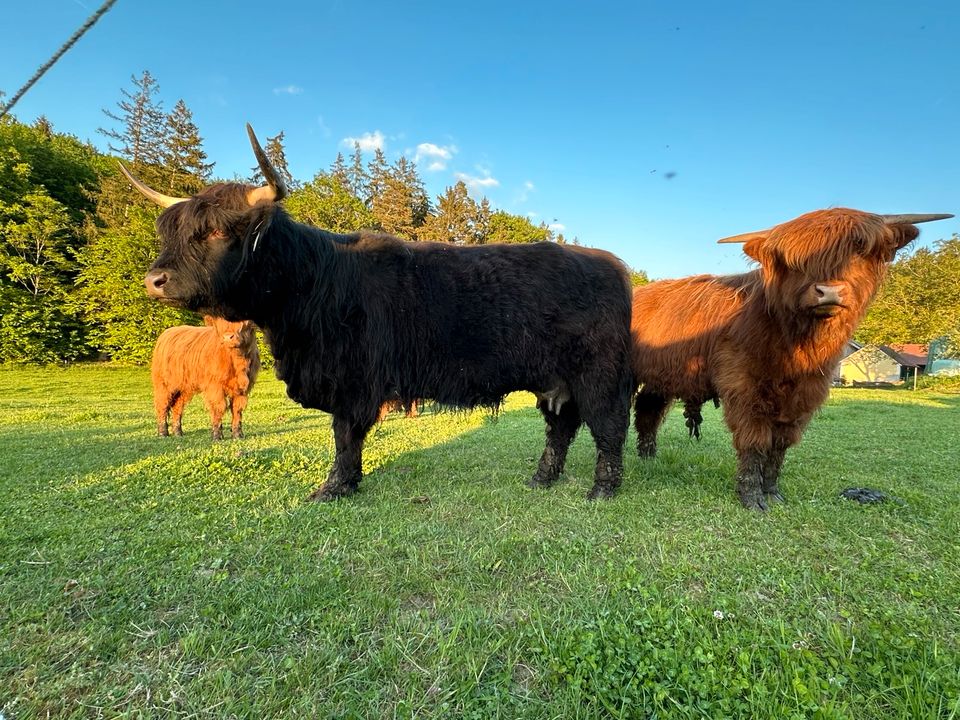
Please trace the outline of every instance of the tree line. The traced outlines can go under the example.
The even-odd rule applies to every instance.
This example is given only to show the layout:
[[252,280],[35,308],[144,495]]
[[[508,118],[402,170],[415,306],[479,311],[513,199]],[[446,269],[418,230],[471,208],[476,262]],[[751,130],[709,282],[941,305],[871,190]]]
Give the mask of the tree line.
[[[159,251],[154,225],[159,209],[131,189],[118,170],[116,158],[124,160],[147,184],[168,195],[190,196],[214,180],[214,163],[208,162],[199,130],[184,100],[165,113],[156,79],[147,71],[133,78],[114,109],[103,110],[111,125],[100,130],[109,143],[107,155],[70,135],[57,132],[45,116],[28,125],[8,116],[0,122],[0,362],[64,362],[96,358],[148,362],[156,335],[167,326],[199,321],[190,313],[153,302],[143,293],[142,276]],[[431,201],[414,162],[403,155],[391,164],[379,148],[367,162],[358,143],[348,158],[340,152],[328,168],[304,183],[291,176],[284,150],[284,132],[266,138],[265,151],[292,191],[285,205],[295,219],[341,233],[369,227],[404,239],[465,244],[504,242],[568,241],[543,223],[534,224],[528,218],[492,208],[487,198],[474,199],[460,180]],[[924,342],[946,335],[960,340],[960,238],[956,237],[899,258],[892,266],[888,280],[857,334],[863,342]],[[252,168],[249,177],[230,178],[260,184],[259,168]],[[643,271],[632,271],[634,285],[649,281]]]

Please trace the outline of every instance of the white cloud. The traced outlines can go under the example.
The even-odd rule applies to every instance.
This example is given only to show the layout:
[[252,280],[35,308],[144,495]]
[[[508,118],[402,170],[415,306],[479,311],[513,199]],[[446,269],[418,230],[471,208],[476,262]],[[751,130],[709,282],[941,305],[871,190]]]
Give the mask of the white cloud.
[[514,201],[518,203],[523,203],[527,201],[530,194],[536,190],[534,183],[528,180],[524,182],[522,189],[518,191]]
[[419,164],[425,161],[430,161],[427,167],[427,171],[438,171],[446,169],[448,162],[458,150],[456,146],[452,145],[446,146],[439,146],[433,143],[420,143],[417,147],[413,158],[415,162]]
[[326,124],[323,115],[318,115],[317,119],[318,125],[323,137],[328,138],[331,136],[331,132],[330,128]]
[[342,145],[352,148],[355,144],[359,144],[361,151],[366,152],[370,152],[377,149],[384,150],[386,143],[386,139],[383,133],[376,129],[373,133],[368,132],[358,137],[346,137],[341,142]]
[[273,93],[276,95],[298,95],[303,93],[303,88],[292,84],[280,87],[273,88]]
[[463,181],[469,189],[476,190],[499,186],[500,182],[488,174],[483,177],[472,176],[461,172],[455,173],[456,179]]
[[549,225],[548,227],[551,231],[556,232],[561,232],[566,230],[566,226],[562,223],[554,222]]

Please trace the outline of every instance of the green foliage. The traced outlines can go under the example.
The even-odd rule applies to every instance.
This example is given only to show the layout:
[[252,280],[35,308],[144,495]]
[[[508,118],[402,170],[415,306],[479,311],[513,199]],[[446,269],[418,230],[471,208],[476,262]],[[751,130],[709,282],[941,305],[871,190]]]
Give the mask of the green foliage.
[[644,285],[648,284],[651,282],[646,272],[642,270],[637,270],[630,268],[629,271],[631,286],[635,288]]
[[434,214],[430,215],[420,232],[421,239],[437,242],[448,242],[458,244],[480,244],[486,240],[483,234],[482,218],[478,204],[470,197],[465,183],[461,180],[451,187],[447,188],[444,194],[438,197]]
[[32,127],[11,120],[0,123],[0,176],[5,180],[0,186],[0,349],[0,361],[41,362],[75,359],[90,355],[82,323],[70,307],[77,271],[76,256],[85,241],[82,227],[91,205],[88,194],[96,184],[94,152],[74,138],[55,134],[48,122],[39,122]]
[[106,229],[95,236],[81,257],[80,287],[77,302],[84,315],[92,321],[91,341],[112,359],[145,364],[150,359],[154,343],[162,330],[173,325],[197,323],[196,314],[168,307],[148,298],[143,287],[143,276],[159,252],[154,225],[158,209],[131,203],[127,208],[127,222],[122,226]]
[[528,243],[544,241],[552,239],[552,234],[545,225],[534,225],[527,217],[511,214],[501,210],[497,210],[492,213],[489,220],[489,231],[487,235],[487,242],[496,243]]
[[202,147],[202,139],[189,109],[181,98],[166,118],[166,128],[163,157],[164,171],[167,177],[165,185],[157,188],[169,195],[184,197],[195,194],[207,184],[214,164],[205,162],[207,157]]
[[335,232],[347,233],[356,231],[360,229],[376,227],[377,222],[372,212],[340,181],[332,174],[318,173],[311,182],[305,184],[291,195],[285,202],[285,206],[293,218],[298,221]]
[[960,274],[960,235],[937,242],[933,249],[921,248],[914,253],[899,259],[891,265],[888,277],[857,331],[857,341],[881,344],[912,342],[928,342],[942,336],[960,332],[960,283],[956,282]]

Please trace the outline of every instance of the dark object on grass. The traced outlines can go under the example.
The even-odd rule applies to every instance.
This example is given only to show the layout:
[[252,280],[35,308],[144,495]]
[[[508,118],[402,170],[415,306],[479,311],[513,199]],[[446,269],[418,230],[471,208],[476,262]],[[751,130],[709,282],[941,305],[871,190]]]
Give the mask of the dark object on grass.
[[360,481],[362,444],[386,400],[431,399],[452,408],[498,407],[507,393],[521,389],[535,393],[546,424],[546,446],[530,485],[549,486],[562,473],[569,445],[584,421],[598,446],[592,498],[611,496],[622,481],[622,451],[629,420],[630,397],[634,387],[630,363],[630,284],[624,263],[605,251],[548,242],[470,246],[402,241],[388,235],[365,231],[341,236],[292,221],[280,204],[287,190],[248,125],[251,143],[267,185],[257,188],[236,182],[215,184],[190,198],[169,197],[148,188],[123,169],[137,189],[165,209],[156,222],[163,249],[144,279],[148,295],[163,302],[236,320],[253,320],[263,331],[290,397],[301,405],[332,413],[336,453],[327,481],[310,498],[325,501],[355,492]]
[[699,404],[719,398],[738,455],[737,492],[745,508],[765,511],[771,501],[782,499],[777,483],[786,450],[799,441],[809,421],[828,395],[834,369],[896,253],[920,234],[915,223],[944,218],[950,215],[879,215],[838,207],[809,213],[770,229],[720,241],[744,243],[744,251],[760,268],[745,274],[725,276],[704,275],[651,283],[634,290],[633,314],[634,368],[640,389],[634,406],[640,456],[654,456],[657,432],[674,398],[684,400],[688,431],[696,438],[700,423]]
[[888,495],[882,491],[870,488],[848,488],[840,492],[840,496],[857,502],[863,504],[867,504],[891,501],[899,504],[903,504],[901,501]]

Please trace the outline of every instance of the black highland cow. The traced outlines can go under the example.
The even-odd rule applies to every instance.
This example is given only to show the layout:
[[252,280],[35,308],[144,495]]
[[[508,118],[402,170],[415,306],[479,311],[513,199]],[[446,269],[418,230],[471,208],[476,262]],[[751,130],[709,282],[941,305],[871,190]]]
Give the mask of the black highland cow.
[[361,447],[385,400],[431,399],[449,407],[497,406],[511,390],[536,392],[547,425],[546,446],[530,486],[550,486],[562,471],[569,446],[582,422],[587,424],[599,449],[591,498],[611,496],[622,480],[622,452],[633,385],[630,358],[631,295],[625,269],[618,259],[603,251],[545,243],[462,247],[438,243],[407,242],[371,231],[340,236],[292,221],[279,203],[287,192],[248,125],[250,139],[267,184],[258,188],[236,183],[216,184],[189,198],[173,198],[153,191],[124,171],[137,189],[167,209],[157,220],[163,250],[144,279],[148,294],[160,301],[233,320],[252,320],[262,329],[276,360],[276,375],[286,383],[288,395],[302,405],[332,413],[336,457],[325,484],[313,492],[311,499],[331,499],[355,492],[361,479]]

